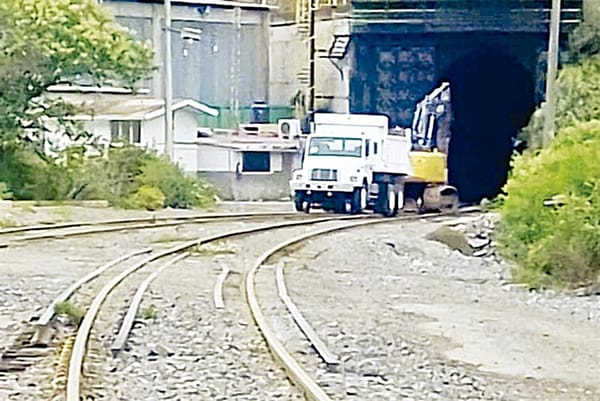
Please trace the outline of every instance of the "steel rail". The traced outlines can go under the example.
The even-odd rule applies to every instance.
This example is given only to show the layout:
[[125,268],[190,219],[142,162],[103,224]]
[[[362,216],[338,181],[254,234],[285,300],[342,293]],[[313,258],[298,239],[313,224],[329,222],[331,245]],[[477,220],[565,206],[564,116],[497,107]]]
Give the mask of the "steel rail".
[[[247,302],[254,320],[269,348],[277,361],[282,365],[288,376],[305,394],[311,401],[331,401],[331,399],[325,392],[309,375],[289,352],[277,337],[261,309],[255,290],[255,277],[260,267],[276,254],[286,248],[309,239],[338,231],[370,225],[403,221],[410,221],[440,216],[439,212],[438,213],[404,216],[393,218],[382,218],[350,223],[339,226],[322,229],[296,237],[281,243],[265,252],[259,257],[246,275],[245,290]],[[308,339],[316,350],[315,342],[321,341],[312,337]],[[310,330],[315,333],[314,329]]]
[[36,323],[38,325],[44,326],[47,325],[54,315],[56,305],[69,299],[75,291],[79,289],[81,286],[94,279],[108,269],[122,262],[135,256],[151,252],[152,248],[146,248],[144,249],[138,250],[122,256],[111,261],[105,264],[82,278],[78,280],[57,296],[45,310]]
[[214,305],[216,309],[224,309],[225,307],[223,296],[223,289],[224,283],[229,273],[229,269],[225,266],[222,270],[215,283],[213,291],[213,295]]
[[368,215],[359,215],[357,216],[347,216],[325,217],[307,220],[291,222],[285,222],[238,230],[233,230],[204,238],[189,241],[174,247],[156,253],[133,265],[115,277],[101,289],[92,302],[85,315],[77,332],[69,364],[66,389],[66,401],[80,401],[81,374],[87,342],[93,325],[102,305],[110,293],[126,278],[143,267],[157,260],[186,250],[193,247],[231,237],[261,232],[275,229],[308,225],[331,221],[366,219],[372,220]]
[[292,215],[294,212],[245,212],[243,213],[204,213],[186,216],[157,216],[137,218],[114,219],[98,221],[85,221],[50,224],[42,224],[36,225],[15,227],[0,229],[0,235],[21,233],[26,232],[68,228],[89,226],[110,225],[137,223],[143,223],[162,222],[170,220],[176,220],[181,221],[203,219],[213,220],[233,218],[256,217],[275,217],[288,215]]
[[269,347],[280,360],[288,372],[288,376],[295,382],[314,400],[330,400],[327,396],[301,368],[298,364],[287,352],[271,331],[261,311],[253,288],[254,276],[259,267],[274,253],[294,243],[299,242],[305,239],[335,231],[371,224],[404,220],[416,220],[428,217],[428,215],[420,215],[396,218],[375,218],[371,215],[364,215],[342,216],[338,215],[298,221],[285,222],[238,230],[234,230],[187,242],[152,255],[131,267],[112,279],[108,284],[104,286],[93,301],[86,314],[77,333],[68,369],[66,401],[80,401],[80,394],[81,374],[86,345],[94,322],[102,304],[113,289],[117,286],[127,277],[148,264],[164,257],[185,251],[190,248],[227,238],[282,228],[308,225],[331,221],[365,220],[339,227],[329,228],[308,234],[279,245],[277,249],[263,255],[246,277],[246,298],[254,319]]
[[287,290],[283,273],[283,267],[279,264],[276,269],[276,277],[279,296],[292,316],[293,319],[320,356],[328,366],[335,366],[340,364],[340,360],[338,356],[330,350],[318,335],[312,326],[307,321],[289,296]]
[[133,298],[119,330],[110,349],[115,353],[123,349],[127,340],[127,338],[133,326],[135,318],[144,294],[146,290],[153,280],[167,268],[183,259],[188,257],[189,253],[185,252],[171,259],[147,277],[144,281],[138,288]]
[[[181,219],[176,219],[176,221],[143,224],[116,226],[110,226],[114,223],[108,223],[109,227],[91,228],[70,232],[52,232],[40,234],[36,234],[15,238],[8,243],[2,243],[4,247],[9,246],[10,242],[17,243],[46,239],[56,239],[94,234],[98,234],[121,231],[136,230],[167,227],[172,226],[177,226],[187,224],[193,224],[208,223],[220,221],[228,221],[234,219],[245,219],[288,216],[295,217],[301,216],[296,213],[280,212],[275,213],[253,214],[243,214],[221,215],[217,217],[200,217],[190,218],[185,220]],[[59,230],[64,228],[48,227],[47,230]],[[65,227],[69,229],[74,227]]]

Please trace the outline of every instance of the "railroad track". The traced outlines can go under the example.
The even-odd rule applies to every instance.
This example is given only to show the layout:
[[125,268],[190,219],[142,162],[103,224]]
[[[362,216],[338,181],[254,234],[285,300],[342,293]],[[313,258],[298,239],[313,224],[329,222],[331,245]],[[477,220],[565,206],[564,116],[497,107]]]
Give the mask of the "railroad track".
[[[282,243],[262,255],[247,274],[244,287],[249,308],[256,323],[270,349],[282,365],[290,378],[310,399],[321,400],[329,400],[328,396],[310,377],[283,347],[270,328],[257,300],[253,277],[263,264],[274,255],[291,246],[311,238],[333,232],[373,224],[436,217],[440,215],[421,215],[417,216],[404,216],[392,219],[382,219],[369,216],[328,216],[266,225],[229,231],[199,239],[185,242],[176,246],[161,250],[143,249],[121,257],[101,267],[80,280],[62,293],[46,310],[40,318],[39,323],[45,326],[53,316],[55,305],[68,299],[82,286],[95,280],[106,272],[114,270],[115,266],[122,265],[96,295],[89,305],[87,312],[80,325],[76,337],[67,338],[60,354],[62,362],[58,370],[66,374],[66,401],[79,400],[87,387],[82,381],[83,366],[87,349],[98,350],[99,344],[90,345],[90,334],[99,313],[108,296],[119,286],[128,281],[131,276],[145,270],[146,277],[139,287],[128,310],[124,315],[120,329],[111,346],[111,352],[118,353],[124,346],[131,329],[144,292],[154,278],[166,269],[187,257],[189,249],[220,240],[279,229],[336,221],[340,224],[297,237]],[[221,215],[210,220],[214,222],[219,219],[262,218],[290,215],[285,213],[248,213],[241,215]],[[215,286],[215,307],[224,308],[221,289],[228,272],[224,270]],[[309,324],[304,320],[300,325],[313,345],[318,349],[318,338],[311,336]],[[130,259],[145,254],[149,255],[131,264],[125,263]],[[294,318],[299,323],[303,319],[296,307]],[[186,218],[184,223],[207,218],[205,217]],[[278,271],[278,282],[283,282],[283,273]],[[288,308],[294,309],[293,303],[288,298]],[[114,224],[120,226],[117,222],[102,222],[106,225]],[[183,224],[179,222],[164,221],[164,223]],[[346,220],[360,220],[347,223]],[[145,224],[137,221],[131,224]],[[32,232],[39,228],[30,228]],[[64,383],[59,379],[56,383]]]
[[98,221],[86,221],[52,224],[35,225],[0,229],[0,248],[16,244],[38,240],[63,238],[98,234],[179,226],[187,224],[218,223],[217,222],[263,219],[282,218],[298,219],[303,217],[297,213],[279,212],[247,212],[243,213],[208,213],[185,216],[133,218]]
[[[99,314],[103,304],[111,293],[131,276],[139,271],[156,265],[157,261],[171,257],[173,258],[161,265],[145,279],[138,289],[131,305],[125,315],[118,333],[113,342],[111,348],[113,353],[119,352],[124,346],[136,316],[143,293],[153,279],[161,272],[170,266],[188,256],[186,251],[192,248],[224,239],[278,229],[342,220],[367,219],[373,218],[368,216],[327,216],[299,221],[283,222],[236,230],[232,230],[196,240],[188,241],[168,249],[150,253],[147,257],[128,266],[112,277],[97,293],[91,302],[79,327],[73,343],[68,365],[68,375],[66,383],[66,401],[79,400],[82,394],[81,390],[86,387],[82,380],[83,366],[87,348],[94,324]],[[132,254],[121,257],[101,267],[80,280],[62,293],[46,310],[39,321],[44,325],[52,314],[53,306],[69,298],[82,285],[95,279],[108,269],[127,260],[133,256],[149,252],[145,248]],[[98,353],[98,345],[94,344],[90,349]]]
[[[332,399],[327,393],[301,365],[285,347],[270,325],[266,315],[260,304],[255,286],[255,278],[261,267],[278,254],[288,248],[317,237],[340,231],[377,224],[424,219],[439,218],[440,214],[429,214],[425,215],[411,215],[398,217],[391,219],[378,219],[348,223],[315,231],[292,238],[281,243],[263,253],[256,261],[246,276],[245,291],[248,302],[253,318],[270,350],[287,374],[288,378],[297,385],[310,401],[331,401]],[[291,315],[294,321],[312,347],[324,363],[331,368],[335,369],[340,363],[339,359],[318,336],[316,332],[295,305],[287,292],[282,268],[279,264],[275,271],[279,297]],[[475,211],[470,209],[465,212]]]

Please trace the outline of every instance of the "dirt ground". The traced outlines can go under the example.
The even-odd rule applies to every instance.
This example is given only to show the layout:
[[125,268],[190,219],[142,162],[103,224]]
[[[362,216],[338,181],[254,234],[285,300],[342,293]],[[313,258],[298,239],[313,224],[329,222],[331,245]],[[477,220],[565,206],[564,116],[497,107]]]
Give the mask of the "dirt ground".
[[[354,229],[314,240],[282,257],[290,296],[325,341],[344,361],[343,373],[329,372],[308,348],[294,324],[285,324],[285,308],[267,307],[276,330],[305,366],[336,399],[359,400],[490,400],[589,401],[600,400],[600,296],[579,297],[550,291],[532,293],[512,284],[509,264],[483,258],[467,257],[425,237],[441,224],[422,220]],[[149,244],[159,245],[171,237],[194,237],[206,232],[202,226],[191,229],[172,228],[133,234],[112,233],[98,237],[59,240],[51,249],[42,241],[0,251],[0,351],[10,345],[16,331],[65,287],[101,263],[128,249]],[[183,326],[190,332],[183,338],[173,339],[185,349],[198,325],[207,336],[222,330],[230,345],[217,351],[223,353],[236,344],[235,335],[244,336],[249,322],[246,312],[226,298],[226,313],[205,310],[212,307],[210,290],[223,265],[237,272],[226,286],[228,292],[238,291],[241,274],[262,252],[292,234],[291,230],[281,237],[266,233],[226,245],[228,252],[192,259],[199,278],[192,279],[189,261],[152,286],[152,299],[160,314],[168,311],[170,324],[149,322],[134,333],[133,344],[141,344],[134,362],[123,360],[117,366],[135,369],[141,386],[148,381],[145,372],[157,372],[156,361],[144,361],[144,344],[155,343],[157,332],[166,344],[177,334],[176,327]],[[0,210],[0,220],[10,218],[15,225],[152,216],[150,212],[60,206],[39,208],[14,206]],[[178,391],[190,387],[186,384],[199,368],[182,356],[173,370],[160,368],[158,387],[170,389],[172,372],[182,370]],[[217,206],[216,211],[291,211],[290,203],[242,204],[228,203]],[[28,380],[3,381],[0,376],[0,399],[15,392],[15,386],[26,392]],[[218,394],[229,389],[227,380],[218,376],[214,388],[203,388],[204,394]],[[262,288],[274,285],[273,269],[266,268],[257,284]],[[261,394],[263,379],[250,377],[255,394]],[[195,362],[207,349],[198,341],[198,355],[187,355]],[[166,210],[157,215],[170,215],[203,212]],[[261,396],[246,394],[238,399],[265,399],[264,391]],[[257,344],[255,339],[247,344],[249,358]],[[285,388],[268,390],[268,394],[286,394]],[[294,232],[307,232],[312,228],[306,227]]]

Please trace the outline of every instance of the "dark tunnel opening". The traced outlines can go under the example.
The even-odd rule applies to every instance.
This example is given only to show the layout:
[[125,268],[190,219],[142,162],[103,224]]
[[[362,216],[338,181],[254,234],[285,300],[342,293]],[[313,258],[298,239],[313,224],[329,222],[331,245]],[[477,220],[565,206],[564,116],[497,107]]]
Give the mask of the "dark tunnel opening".
[[492,198],[500,192],[506,181],[513,147],[513,139],[527,122],[535,107],[534,96],[534,83],[531,74],[517,61],[509,56],[492,50],[473,52],[453,63],[442,77],[451,83],[453,118],[451,139],[448,158],[449,182],[458,188],[462,202],[477,202],[484,198]]

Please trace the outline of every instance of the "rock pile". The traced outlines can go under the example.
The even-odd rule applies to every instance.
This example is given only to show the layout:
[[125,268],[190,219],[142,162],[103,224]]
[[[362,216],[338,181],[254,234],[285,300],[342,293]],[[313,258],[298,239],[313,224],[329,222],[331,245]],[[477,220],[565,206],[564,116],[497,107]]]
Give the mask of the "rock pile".
[[439,228],[427,236],[428,239],[444,243],[452,249],[457,250],[466,256],[481,257],[493,259],[497,259],[496,250],[495,229],[499,220],[499,215],[492,213],[487,213],[475,218],[459,219]]
[[466,235],[469,246],[473,249],[473,257],[496,257],[496,252],[495,229],[500,219],[499,215],[494,213],[486,213],[477,218],[476,220],[457,226],[456,229],[462,232]]

